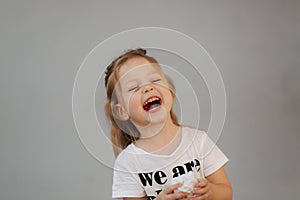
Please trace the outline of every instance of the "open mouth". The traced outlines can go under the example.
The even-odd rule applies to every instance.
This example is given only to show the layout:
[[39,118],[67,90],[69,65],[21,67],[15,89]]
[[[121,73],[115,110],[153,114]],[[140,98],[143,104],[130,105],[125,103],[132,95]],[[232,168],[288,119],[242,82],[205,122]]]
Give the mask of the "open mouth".
[[148,98],[145,102],[144,101],[143,107],[145,111],[149,111],[160,106],[161,104],[161,99],[159,97],[155,96],[153,97]]

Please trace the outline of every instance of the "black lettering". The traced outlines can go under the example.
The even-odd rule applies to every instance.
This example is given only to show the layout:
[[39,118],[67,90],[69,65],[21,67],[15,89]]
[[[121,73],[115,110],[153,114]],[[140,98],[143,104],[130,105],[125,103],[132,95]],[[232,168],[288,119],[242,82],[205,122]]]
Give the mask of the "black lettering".
[[157,195],[159,195],[159,193],[163,190],[161,189],[156,191]]
[[162,178],[163,178],[167,177],[165,173],[162,171],[157,171],[156,173],[155,171],[154,178],[156,182],[157,183],[161,185],[166,183],[167,179],[162,180]]
[[196,172],[199,172],[201,167],[203,166],[200,166],[200,161],[196,159],[194,159],[195,163],[195,166]]
[[193,171],[193,168],[195,165],[193,161],[189,162],[188,162],[184,164],[186,166],[187,172]]
[[140,173],[138,174],[141,181],[143,185],[143,186],[147,186],[147,182],[149,185],[150,186],[152,186],[152,176],[153,172],[149,172],[151,173]]
[[[154,196],[147,196],[147,200],[153,200],[157,197]],[[158,196],[159,194],[162,190],[163,189],[161,189],[156,191],[155,191]]]
[[185,171],[183,166],[177,166],[172,169],[173,174],[173,178],[177,177],[181,175],[185,174]]

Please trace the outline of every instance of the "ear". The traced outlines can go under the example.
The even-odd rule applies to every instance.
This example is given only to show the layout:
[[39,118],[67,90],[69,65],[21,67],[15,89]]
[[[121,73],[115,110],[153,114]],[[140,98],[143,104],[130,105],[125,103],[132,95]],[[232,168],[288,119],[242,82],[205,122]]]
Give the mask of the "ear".
[[119,104],[115,104],[114,106],[113,104],[112,111],[114,115],[115,116],[116,116],[118,120],[125,121],[129,119],[129,116],[123,107]]

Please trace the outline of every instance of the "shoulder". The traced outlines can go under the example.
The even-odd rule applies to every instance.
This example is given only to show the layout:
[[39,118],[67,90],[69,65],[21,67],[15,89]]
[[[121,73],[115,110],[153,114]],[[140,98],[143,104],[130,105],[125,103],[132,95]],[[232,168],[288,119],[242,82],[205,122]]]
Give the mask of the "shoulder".
[[121,151],[120,152],[118,156],[116,157],[117,161],[118,159],[122,159],[127,156],[129,155],[132,150],[132,144],[129,144],[126,148]]
[[183,136],[189,139],[193,140],[197,138],[198,139],[200,139],[204,137],[207,137],[207,135],[205,131],[201,130],[188,126],[182,126],[182,132]]
[[208,151],[212,149],[216,146],[216,143],[211,140],[211,139],[205,131],[190,127],[186,126],[184,126],[182,130],[182,136],[183,134],[184,141],[191,141],[193,145],[197,146],[201,151]]
[[131,163],[134,151],[133,149],[133,145],[131,144],[126,147],[126,148],[122,150],[116,158],[115,163],[115,168],[124,168],[124,167],[129,165]]

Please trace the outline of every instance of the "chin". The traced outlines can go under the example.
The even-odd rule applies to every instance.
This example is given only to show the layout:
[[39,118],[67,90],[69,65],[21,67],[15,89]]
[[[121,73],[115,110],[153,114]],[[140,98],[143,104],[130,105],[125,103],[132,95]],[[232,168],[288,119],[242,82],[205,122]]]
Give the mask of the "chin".
[[152,113],[148,115],[149,119],[149,123],[152,124],[154,124],[165,123],[167,119],[167,113],[165,109],[160,109],[160,111],[158,112]]
[[163,107],[158,108],[160,109],[149,111],[151,112],[146,111],[144,112],[144,116],[136,116],[132,118],[131,119],[132,123],[136,125],[136,126],[145,127],[153,125],[157,125],[156,126],[160,124],[163,126],[164,126],[168,119],[170,111],[167,109]]

